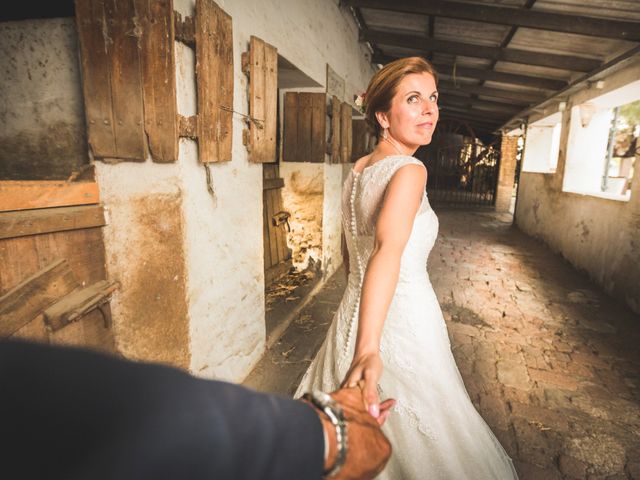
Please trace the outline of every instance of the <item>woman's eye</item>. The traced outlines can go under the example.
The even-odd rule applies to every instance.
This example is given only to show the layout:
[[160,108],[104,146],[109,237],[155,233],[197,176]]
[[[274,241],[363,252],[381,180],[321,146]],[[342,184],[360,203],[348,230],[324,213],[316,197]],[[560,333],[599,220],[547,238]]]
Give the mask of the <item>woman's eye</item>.
[[429,99],[432,102],[437,102],[438,100],[438,95],[434,94],[430,96]]
[[419,96],[417,95],[413,95],[409,97],[408,100],[409,103],[415,103],[419,100]]

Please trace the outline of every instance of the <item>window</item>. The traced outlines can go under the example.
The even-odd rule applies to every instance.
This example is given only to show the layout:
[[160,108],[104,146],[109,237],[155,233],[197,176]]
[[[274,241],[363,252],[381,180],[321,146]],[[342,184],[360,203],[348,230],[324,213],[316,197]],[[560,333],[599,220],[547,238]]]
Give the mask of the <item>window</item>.
[[628,200],[630,196],[630,185],[633,174],[636,154],[638,148],[637,141],[640,130],[640,80],[581,104],[573,107],[571,111],[571,122],[563,187],[564,191],[582,193],[620,200]]
[[526,172],[553,173],[556,169],[559,152],[562,114],[559,112],[532,123],[527,127],[524,154],[524,161],[522,170]]

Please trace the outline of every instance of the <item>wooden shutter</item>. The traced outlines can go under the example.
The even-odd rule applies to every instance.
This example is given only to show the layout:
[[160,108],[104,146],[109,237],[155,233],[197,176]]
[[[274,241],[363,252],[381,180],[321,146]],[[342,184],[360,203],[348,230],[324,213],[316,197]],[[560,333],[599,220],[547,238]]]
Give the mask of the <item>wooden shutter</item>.
[[285,96],[284,117],[284,141],[283,160],[290,162],[306,162],[321,163],[325,161],[326,141],[326,118],[327,110],[325,93],[295,92],[287,92]]
[[204,163],[230,161],[232,148],[233,73],[233,49],[232,18],[211,0],[197,0],[196,5],[197,16],[195,37],[197,62],[196,67],[198,103],[197,131],[200,161]]
[[364,119],[354,119],[352,122],[352,148],[351,161],[355,161],[367,154],[371,152],[370,143],[371,135]]
[[76,0],[76,17],[80,46],[84,96],[89,145],[95,158],[114,158],[123,160],[144,161],[149,148],[155,162],[168,162],[177,160],[177,131],[176,118],[173,8],[171,0]]
[[249,161],[257,163],[273,163],[277,161],[276,154],[277,100],[277,49],[255,36],[251,36],[248,55],[243,53],[243,70],[249,75],[249,113],[250,117],[248,139]]
[[344,102],[341,105],[341,113],[340,130],[341,134],[340,147],[340,157],[341,163],[348,163],[351,161],[352,143],[352,108],[348,103]]
[[331,103],[331,163],[341,163],[341,157],[340,148],[342,135],[341,128],[341,103],[337,97],[333,95]]
[[178,155],[178,130],[176,97],[174,23],[173,5],[171,0],[136,0],[136,10],[142,30],[142,37],[140,43],[142,66],[144,113],[144,125],[151,157],[154,162],[165,163],[177,161]]

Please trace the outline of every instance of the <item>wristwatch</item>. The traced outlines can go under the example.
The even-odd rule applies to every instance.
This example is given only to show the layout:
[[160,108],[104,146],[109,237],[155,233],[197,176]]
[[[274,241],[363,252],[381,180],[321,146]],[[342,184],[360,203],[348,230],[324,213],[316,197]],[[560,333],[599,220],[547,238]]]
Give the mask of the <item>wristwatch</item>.
[[303,398],[309,401],[327,416],[336,429],[337,453],[335,462],[333,466],[323,472],[323,476],[330,477],[336,475],[343,465],[346,459],[348,446],[347,427],[343,411],[339,404],[328,394],[321,391],[317,390],[312,392],[304,394]]

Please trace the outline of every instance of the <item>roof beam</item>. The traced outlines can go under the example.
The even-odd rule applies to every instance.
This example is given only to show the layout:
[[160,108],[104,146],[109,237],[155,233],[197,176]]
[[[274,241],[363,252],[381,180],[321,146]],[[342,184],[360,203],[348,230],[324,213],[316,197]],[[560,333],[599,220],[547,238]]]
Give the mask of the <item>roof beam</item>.
[[432,39],[421,35],[413,35],[393,33],[374,30],[363,30],[361,34],[361,39],[370,42],[419,50],[423,55],[427,55],[430,51],[502,61],[547,67],[580,72],[587,72],[597,68],[602,64],[599,60],[581,57],[537,52],[508,48],[492,47],[456,42]]
[[474,110],[468,107],[453,105],[441,105],[441,113],[445,115],[451,113],[475,120],[493,122],[491,121],[502,122],[509,117],[509,114],[501,114],[497,112]]
[[640,22],[633,22],[556,13],[533,10],[525,10],[498,6],[463,3],[454,1],[432,0],[395,0],[391,2],[384,0],[347,0],[343,2],[350,6],[438,16],[459,19],[543,30],[633,41],[640,41]]
[[462,115],[450,113],[441,117],[440,120],[442,122],[449,120],[449,121],[453,120],[454,121],[467,123],[479,129],[487,131],[497,130],[501,124],[494,122],[489,122],[473,119],[466,118]]
[[503,113],[506,115],[515,114],[522,110],[522,107],[515,105],[502,104],[473,98],[451,95],[440,96],[441,105],[446,106],[479,107],[477,108],[486,109],[495,113]]
[[[550,90],[558,90],[567,86],[567,82],[562,80],[558,80],[540,77],[535,77],[511,73],[499,72],[478,68],[456,66],[449,64],[439,62],[435,62],[433,65],[440,73],[452,76],[456,75],[461,77],[492,81],[510,84],[514,84],[531,87]],[[385,64],[402,57],[385,55],[372,55],[372,63]]]
[[527,106],[534,102],[543,100],[545,96],[536,93],[508,90],[481,86],[463,83],[456,83],[444,80],[438,81],[438,90],[447,94],[458,95],[474,94],[500,99],[495,101],[500,101],[514,105],[518,105]]

